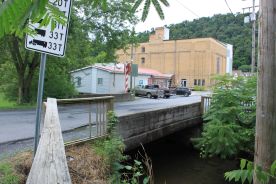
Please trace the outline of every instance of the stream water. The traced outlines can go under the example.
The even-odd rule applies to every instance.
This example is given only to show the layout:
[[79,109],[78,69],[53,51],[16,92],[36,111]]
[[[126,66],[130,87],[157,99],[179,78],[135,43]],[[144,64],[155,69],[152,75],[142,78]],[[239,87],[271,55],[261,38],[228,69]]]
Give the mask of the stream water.
[[[187,140],[183,140],[183,136],[180,136],[186,133],[183,131],[170,136],[168,136],[157,141],[144,145],[146,151],[148,155],[152,160],[155,184],[229,184],[231,183],[224,180],[224,172],[232,170],[238,168],[238,161],[234,160],[223,160],[219,158],[215,158],[201,159],[199,156],[199,152],[193,148],[193,146]],[[133,158],[138,150],[132,150],[130,154]]]

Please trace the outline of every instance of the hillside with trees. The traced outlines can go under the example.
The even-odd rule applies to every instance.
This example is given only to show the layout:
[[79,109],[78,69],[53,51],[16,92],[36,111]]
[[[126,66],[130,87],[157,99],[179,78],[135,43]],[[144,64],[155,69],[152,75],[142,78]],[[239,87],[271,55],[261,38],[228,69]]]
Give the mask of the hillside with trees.
[[[252,23],[244,23],[244,18],[248,14],[238,14],[234,16],[233,14],[219,14],[211,17],[205,17],[193,20],[194,21],[184,21],[178,24],[172,24],[167,26],[170,30],[170,40],[181,39],[185,39],[198,38],[211,37],[218,40],[222,42],[228,43],[233,45],[234,53],[234,63],[233,65],[234,69],[243,68],[247,69],[245,65],[250,65],[251,61],[251,37],[252,33],[251,31]],[[148,41],[149,34],[153,31],[154,30],[148,31],[138,34],[139,42],[144,42]]]

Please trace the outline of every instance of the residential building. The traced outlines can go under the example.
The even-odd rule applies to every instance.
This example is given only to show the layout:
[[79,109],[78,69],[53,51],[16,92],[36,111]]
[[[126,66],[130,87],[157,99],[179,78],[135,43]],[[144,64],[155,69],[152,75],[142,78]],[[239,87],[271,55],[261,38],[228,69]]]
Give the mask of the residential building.
[[[140,44],[134,48],[134,59],[133,63],[138,64],[138,67],[155,69],[163,73],[172,75],[174,78],[172,85],[181,86],[194,87],[195,85],[204,86],[209,86],[213,83],[212,78],[213,75],[223,75],[227,73],[232,73],[232,45],[226,44],[212,38],[203,38],[179,40],[169,40],[169,34],[167,28],[160,27],[155,29],[155,31],[149,38],[149,42]],[[118,62],[123,62],[130,61],[131,49],[125,50],[127,51],[121,50],[117,51]]]
[[[117,94],[125,92],[125,84],[126,78],[124,70],[124,64],[106,63],[108,64],[97,64],[90,66],[78,69],[70,72],[71,74],[72,80],[75,86],[76,90],[80,93],[105,94]],[[161,72],[151,69],[142,68],[138,68],[138,76],[133,77],[133,87],[137,85],[158,84],[162,87],[167,87],[172,77],[171,75],[162,74]],[[130,86],[130,76],[128,76],[128,86]]]

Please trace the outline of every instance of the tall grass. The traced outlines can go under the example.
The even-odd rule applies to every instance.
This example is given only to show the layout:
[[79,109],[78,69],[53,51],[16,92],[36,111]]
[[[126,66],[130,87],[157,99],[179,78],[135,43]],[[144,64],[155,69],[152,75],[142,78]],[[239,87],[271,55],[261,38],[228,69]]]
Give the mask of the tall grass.
[[3,93],[0,92],[0,110],[11,109],[24,109],[33,108],[36,106],[33,104],[17,104],[17,102],[8,100]]
[[4,95],[4,94],[0,92],[0,109],[3,109],[16,108],[17,105],[16,102],[14,102],[7,100],[7,99]]

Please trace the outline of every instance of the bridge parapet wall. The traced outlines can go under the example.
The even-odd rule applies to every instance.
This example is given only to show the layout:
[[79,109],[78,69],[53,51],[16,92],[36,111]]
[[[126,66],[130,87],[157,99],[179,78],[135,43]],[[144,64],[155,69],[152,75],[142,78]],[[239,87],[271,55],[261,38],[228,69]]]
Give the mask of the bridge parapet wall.
[[193,104],[171,107],[164,109],[160,109],[128,115],[119,117],[120,122],[117,128],[119,133],[123,138],[128,150],[137,147],[142,143],[143,144],[153,141],[165,136],[181,130],[187,127],[195,126],[202,123],[201,103],[193,103]]

